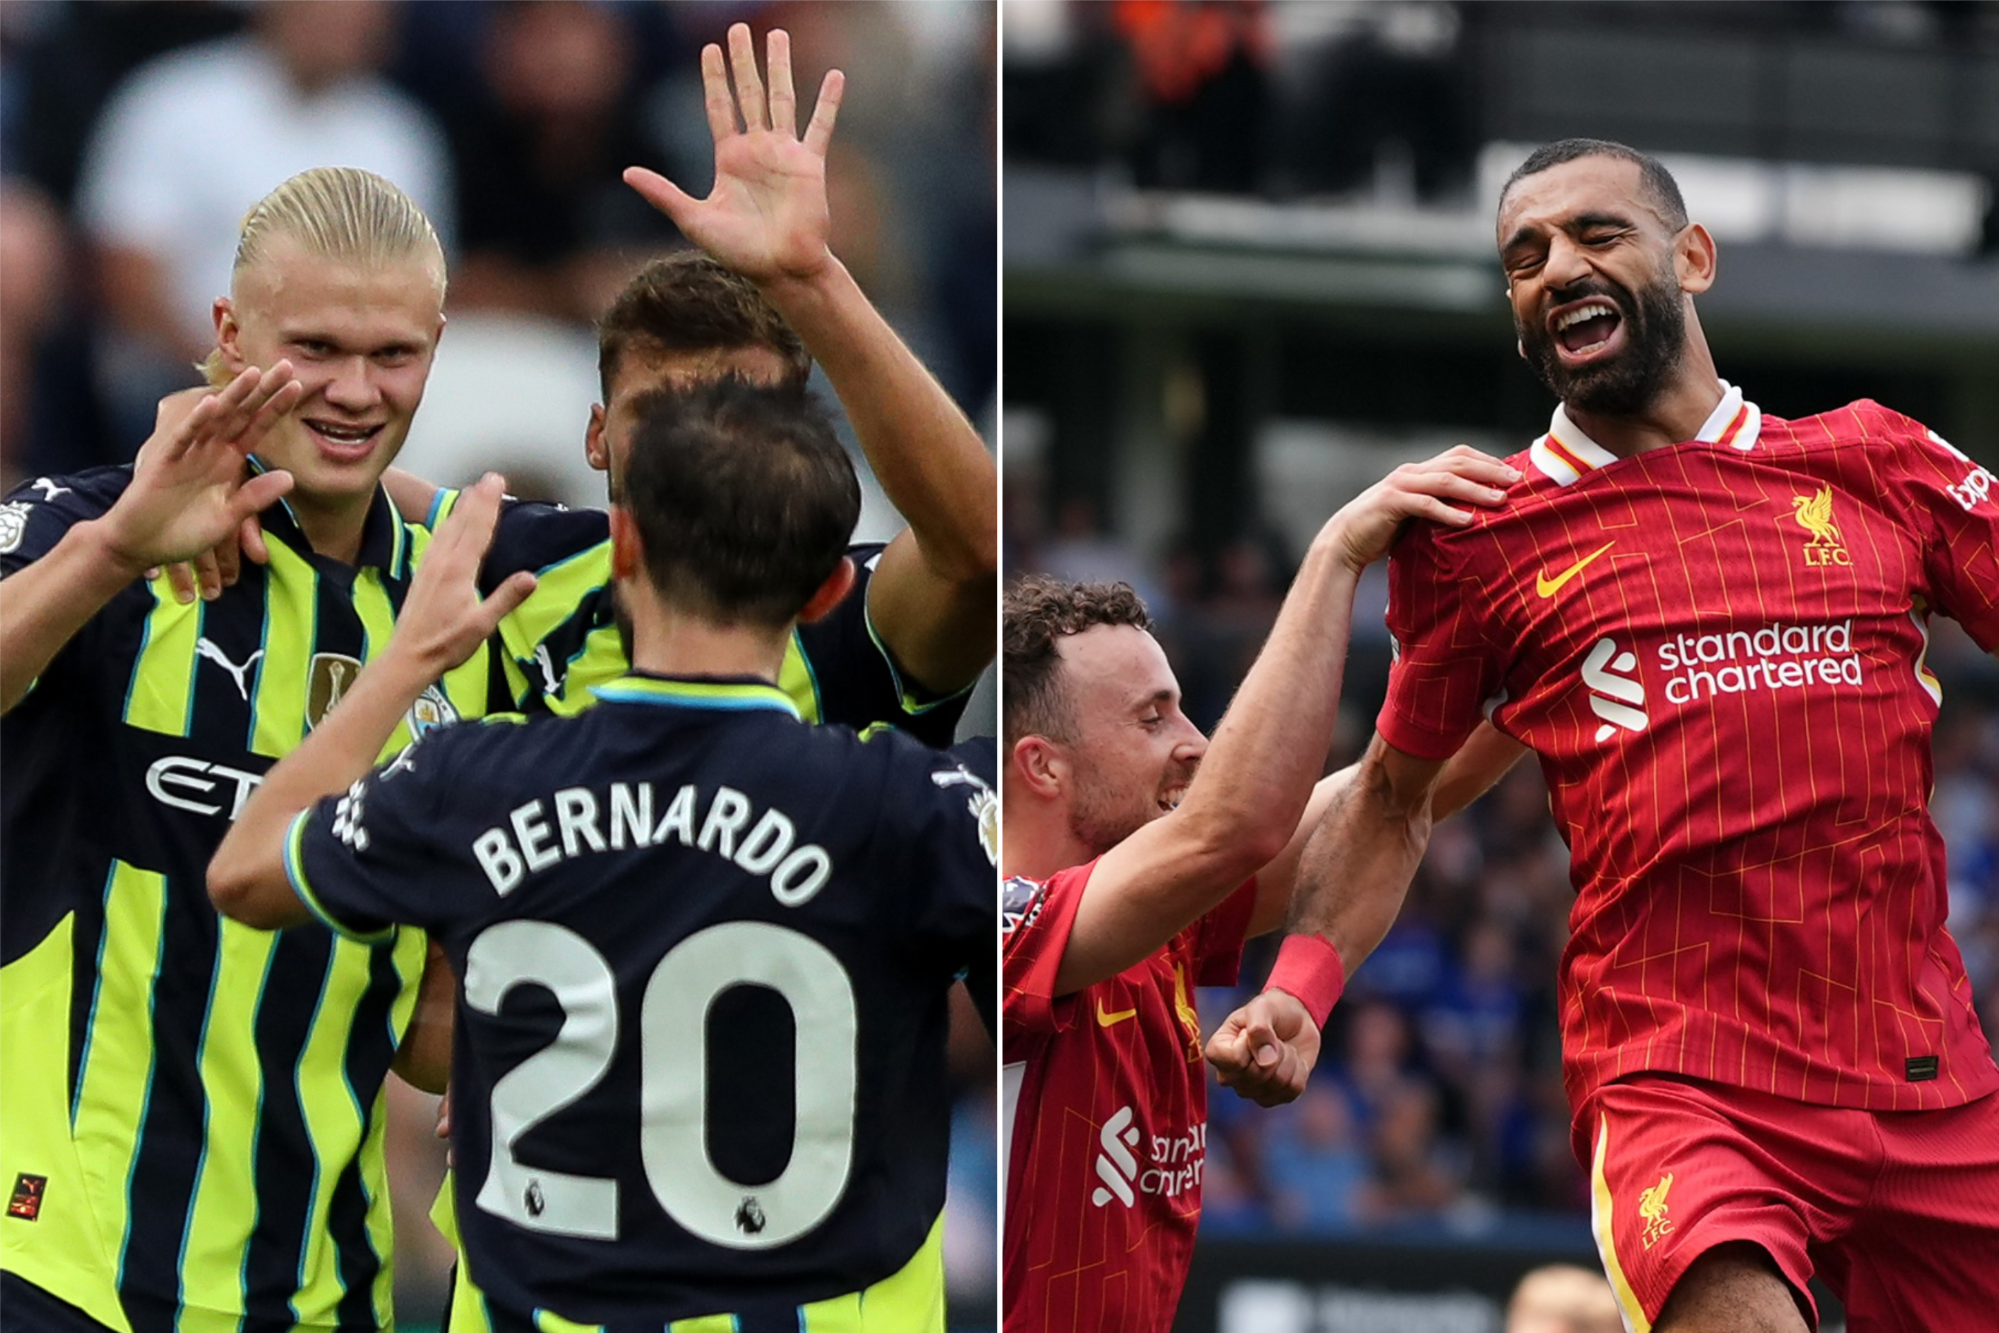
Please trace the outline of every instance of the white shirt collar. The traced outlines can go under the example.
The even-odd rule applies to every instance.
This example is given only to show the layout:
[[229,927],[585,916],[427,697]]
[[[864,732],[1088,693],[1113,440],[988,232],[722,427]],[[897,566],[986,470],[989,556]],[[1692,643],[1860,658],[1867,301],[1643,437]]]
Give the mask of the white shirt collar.
[[[1556,405],[1548,432],[1530,447],[1530,459],[1540,471],[1563,486],[1571,484],[1588,473],[1618,460],[1616,456],[1593,440],[1572,421],[1561,404]],[[1744,452],[1754,447],[1760,433],[1761,409],[1745,399],[1741,390],[1720,379],[1723,397],[1693,439],[1700,442],[1727,444]]]

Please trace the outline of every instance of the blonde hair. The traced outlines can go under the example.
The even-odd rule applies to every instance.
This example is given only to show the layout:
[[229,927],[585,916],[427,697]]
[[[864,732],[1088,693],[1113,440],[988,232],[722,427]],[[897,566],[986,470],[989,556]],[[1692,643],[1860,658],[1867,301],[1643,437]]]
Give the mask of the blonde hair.
[[[373,266],[411,259],[427,262],[434,268],[441,302],[447,280],[441,241],[427,216],[399,187],[375,173],[352,167],[319,167],[293,175],[252,207],[244,217],[232,269],[232,296],[242,273],[265,259],[277,239],[290,239],[314,257],[350,264]],[[198,366],[209,384],[220,387],[231,379],[217,347]]]

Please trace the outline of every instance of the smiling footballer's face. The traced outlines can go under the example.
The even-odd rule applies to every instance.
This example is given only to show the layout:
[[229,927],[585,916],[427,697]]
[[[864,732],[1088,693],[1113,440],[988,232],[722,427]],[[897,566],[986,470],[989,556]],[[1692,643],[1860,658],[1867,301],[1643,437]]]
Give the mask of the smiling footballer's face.
[[225,366],[232,374],[249,365],[268,367],[282,358],[291,361],[304,392],[297,407],[273,428],[258,453],[268,465],[293,473],[293,505],[328,512],[366,508],[382,475],[402,447],[421,399],[443,325],[443,277],[435,261],[419,256],[366,265],[312,255],[294,242],[280,239],[263,258],[237,274],[233,295],[216,302],[217,337]]
[[1176,807],[1193,779],[1208,742],[1180,710],[1180,688],[1160,646],[1150,633],[1127,625],[1097,625],[1059,640],[1061,686],[1074,719],[1075,740],[1062,745],[1072,773],[1069,812],[1072,834],[1095,855],[1111,849],[1143,825]]
[[1540,377],[1570,408],[1607,416],[1635,415],[1658,398],[1686,353],[1687,342],[1685,300],[1675,248],[1690,228],[1675,228],[1652,201],[1637,163],[1614,157],[1586,155],[1518,180],[1502,201],[1498,223],[1499,247],[1521,351]]

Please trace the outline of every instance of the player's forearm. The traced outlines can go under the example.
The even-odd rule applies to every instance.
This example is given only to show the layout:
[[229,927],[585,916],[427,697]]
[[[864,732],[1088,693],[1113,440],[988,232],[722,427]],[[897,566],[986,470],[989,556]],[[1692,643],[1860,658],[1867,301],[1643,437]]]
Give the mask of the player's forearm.
[[1237,878],[1244,878],[1280,855],[1293,835],[1324,766],[1337,716],[1353,596],[1359,575],[1323,536],[1308,552],[1265,645],[1217,729],[1198,776],[1176,814],[1202,831],[1217,853],[1243,863]]
[[990,580],[998,566],[996,466],[970,421],[866,297],[844,265],[832,258],[814,278],[777,280],[760,289],[797,332],[828,377],[884,492],[911,527],[927,568],[940,582],[965,583]]
[[109,539],[102,519],[74,525],[48,554],[0,582],[0,714],[9,711],[20,702],[57,654],[115,595],[143,573],[144,566],[120,555]]
[[426,1093],[441,1094],[447,1090],[450,1071],[450,1058],[455,1014],[456,980],[444,951],[433,941],[430,946],[410,1022],[401,1037],[390,1067],[400,1078]]
[[1288,929],[1289,934],[1318,933],[1333,945],[1349,977],[1380,943],[1392,925],[1427,846],[1432,825],[1430,792],[1426,785],[1400,789],[1385,765],[1379,762],[1379,741],[1351,780],[1341,786],[1327,814],[1307,844],[1301,860]]
[[291,887],[285,868],[285,838],[294,819],[323,797],[339,793],[370,772],[403,716],[437,675],[415,654],[398,652],[393,646],[365,668],[339,703],[296,748],[269,771],[228,832],[210,864],[208,882],[211,899],[221,912],[256,927],[273,929],[310,920],[310,914]]

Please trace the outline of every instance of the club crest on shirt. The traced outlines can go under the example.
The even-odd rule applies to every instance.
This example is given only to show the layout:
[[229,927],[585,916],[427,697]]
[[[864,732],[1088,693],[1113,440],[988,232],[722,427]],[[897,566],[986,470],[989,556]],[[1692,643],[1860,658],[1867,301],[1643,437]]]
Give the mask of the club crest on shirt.
[[1641,1192],[1638,1207],[1639,1215],[1644,1222],[1643,1243],[1648,1252],[1661,1239],[1674,1229],[1674,1224],[1667,1216],[1667,1194],[1674,1180],[1673,1172],[1666,1172],[1655,1185]]
[[460,715],[439,686],[433,685],[424,689],[406,715],[406,721],[413,740],[418,739],[440,728],[458,722]]
[[1851,561],[1833,517],[1833,494],[1829,483],[1812,496],[1794,496],[1791,501],[1796,522],[1811,536],[1804,550],[1804,562],[1807,567],[1819,567],[1831,565],[1850,565]]
[[361,669],[361,662],[354,657],[336,653],[315,653],[310,661],[306,721],[308,731],[319,724],[352,686]]
[[33,504],[27,501],[15,501],[0,506],[0,554],[11,554],[19,548],[26,534],[27,518]]

